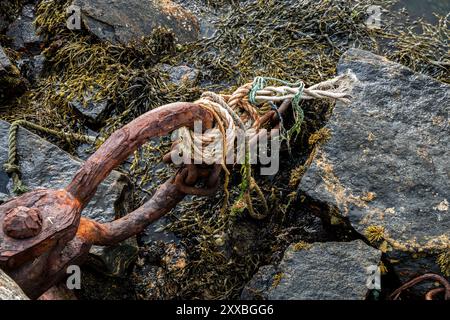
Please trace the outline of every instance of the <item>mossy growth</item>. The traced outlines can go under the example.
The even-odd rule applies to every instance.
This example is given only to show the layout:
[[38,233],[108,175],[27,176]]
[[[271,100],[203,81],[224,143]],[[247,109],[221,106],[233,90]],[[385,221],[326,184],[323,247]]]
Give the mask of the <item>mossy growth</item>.
[[383,226],[375,225],[371,225],[366,228],[364,233],[369,242],[373,244],[377,243],[385,239],[385,229]]
[[310,248],[311,248],[311,244],[303,241],[300,241],[296,243],[291,248],[295,251],[306,250]]
[[310,135],[308,142],[310,146],[314,146],[313,145],[325,143],[327,141],[331,138],[331,130],[328,128],[322,127],[324,128],[321,128],[317,131]]
[[380,261],[379,265],[378,265],[380,273],[382,274],[380,275],[384,275],[388,273],[388,269],[384,263],[382,262],[384,261]]
[[285,277],[283,273],[278,273],[273,277],[272,288],[276,288],[281,282],[281,280]]
[[439,255],[437,259],[437,263],[439,266],[441,270],[441,271],[445,276],[450,277],[450,251],[446,250],[448,251],[445,251],[440,254]]
[[305,172],[307,168],[306,166],[302,165],[297,167],[292,170],[290,175],[289,186],[292,188],[296,188],[298,185]]

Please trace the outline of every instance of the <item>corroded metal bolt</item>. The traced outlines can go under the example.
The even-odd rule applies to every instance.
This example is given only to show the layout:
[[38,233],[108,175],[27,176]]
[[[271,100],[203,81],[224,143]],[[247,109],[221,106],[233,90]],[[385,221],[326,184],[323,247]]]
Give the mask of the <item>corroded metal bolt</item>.
[[18,207],[11,209],[6,215],[4,220],[3,229],[6,235],[13,238],[18,239],[24,239],[33,237],[37,235],[41,232],[42,228],[42,218],[38,209],[33,208],[29,208],[22,206],[18,206]]

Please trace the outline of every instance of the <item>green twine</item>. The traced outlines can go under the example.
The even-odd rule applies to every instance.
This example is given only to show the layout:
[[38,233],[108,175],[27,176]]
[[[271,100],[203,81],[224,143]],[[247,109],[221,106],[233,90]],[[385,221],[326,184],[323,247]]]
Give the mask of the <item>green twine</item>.
[[294,139],[297,139],[296,138],[301,131],[301,126],[304,120],[304,112],[302,108],[300,106],[300,101],[303,94],[304,87],[304,83],[300,81],[299,85],[299,89],[297,93],[292,99],[292,106],[294,114],[294,117],[295,121],[293,127],[288,130],[287,135],[288,141],[290,140],[293,135],[295,135]]
[[304,83],[300,81],[294,83],[279,79],[271,77],[261,77],[259,76],[254,79],[252,87],[249,93],[249,102],[254,105],[258,105],[256,98],[257,91],[264,89],[267,85],[267,81],[272,81],[286,86],[295,87],[299,88],[298,92],[293,96],[292,101],[292,105],[294,116],[295,122],[293,126],[287,131],[286,136],[282,136],[282,140],[286,140],[288,143],[288,149],[289,147],[289,142],[294,135],[294,139],[297,137],[301,130],[301,126],[304,120],[304,112],[300,105],[300,101],[303,94],[304,88]]

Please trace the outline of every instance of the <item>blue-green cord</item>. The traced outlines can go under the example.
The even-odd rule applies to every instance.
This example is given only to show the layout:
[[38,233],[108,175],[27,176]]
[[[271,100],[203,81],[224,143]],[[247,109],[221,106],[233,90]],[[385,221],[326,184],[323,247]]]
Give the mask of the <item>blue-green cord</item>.
[[290,141],[290,138],[294,133],[296,137],[300,132],[301,125],[304,119],[304,112],[300,105],[300,101],[303,94],[304,88],[304,82],[300,81],[294,83],[279,79],[270,77],[259,77],[259,76],[254,79],[252,87],[249,93],[249,102],[254,105],[257,106],[256,97],[257,91],[264,89],[266,86],[268,81],[272,81],[284,85],[292,87],[299,87],[298,92],[293,96],[292,101],[292,105],[296,124],[292,128],[288,130],[286,140]]

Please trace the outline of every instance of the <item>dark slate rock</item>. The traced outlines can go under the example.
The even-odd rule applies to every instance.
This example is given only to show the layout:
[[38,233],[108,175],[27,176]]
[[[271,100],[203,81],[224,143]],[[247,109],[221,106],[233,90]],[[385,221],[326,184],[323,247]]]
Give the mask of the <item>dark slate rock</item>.
[[221,16],[217,9],[210,6],[205,6],[204,2],[196,0],[176,0],[174,1],[190,11],[195,15],[198,20],[199,24],[199,31],[201,38],[206,39],[210,39],[216,34],[217,30],[215,26],[215,22],[219,21]]
[[3,50],[2,46],[0,46],[0,77],[2,74],[6,74],[9,69],[10,69],[12,65],[10,60]]
[[40,51],[40,44],[42,41],[41,37],[36,33],[36,29],[33,23],[35,16],[35,8],[33,4],[28,4],[23,6],[21,15],[10,25],[6,34],[8,36],[13,39],[12,45],[13,49],[18,50],[26,50],[37,53]]
[[160,241],[166,243],[179,243],[180,240],[174,233],[167,230],[164,228],[169,224],[169,220],[165,215],[153,223],[148,226],[140,236],[140,241],[145,244],[151,244],[155,242],[159,242]]
[[0,100],[5,99],[6,100],[20,95],[27,89],[28,83],[22,76],[21,78],[20,72],[6,54],[4,49],[0,45]]
[[107,100],[103,100],[97,101],[93,98],[94,93],[87,92],[84,97],[84,101],[76,100],[70,101],[69,104],[74,109],[90,123],[94,124],[101,123],[107,116],[110,110],[110,105]]
[[114,0],[74,0],[73,4],[81,8],[83,25],[92,33],[103,40],[107,40],[113,43],[119,43],[126,44],[133,40],[139,40],[141,37],[150,35],[157,27],[164,27],[173,31],[179,43],[184,43],[197,40],[198,36],[199,26],[196,18],[187,10],[169,0],[162,1],[150,0],[132,0],[128,1]]
[[20,287],[5,273],[0,269],[0,300],[29,300],[29,299],[24,293]]
[[366,298],[368,291],[366,283],[368,278],[367,268],[378,265],[381,257],[381,252],[367,245],[361,239],[350,242],[336,242],[314,243],[310,247],[296,251],[295,245],[291,245],[286,251],[283,258],[278,267],[275,268],[271,266],[262,267],[244,289],[241,298],[248,299],[261,298],[277,300],[362,300]]
[[241,299],[246,300],[268,300],[268,292],[272,287],[274,283],[275,276],[279,273],[276,267],[272,265],[268,265],[260,267],[257,273],[253,277],[247,284],[244,288],[241,294]]
[[[73,157],[59,148],[25,129],[20,128],[18,132],[18,152],[22,174],[22,179],[25,185],[32,189],[40,187],[57,189],[66,187],[82,164],[80,160]],[[113,221],[116,217],[121,216],[129,211],[128,205],[129,183],[127,178],[114,170],[110,175],[99,187],[96,194],[90,203],[83,211],[83,216],[102,222]],[[4,178],[3,164],[7,161],[8,153],[8,133],[10,125],[7,122],[0,120],[0,178],[1,185],[0,190],[12,197],[12,181]]]
[[[76,153],[77,157],[84,161],[85,161],[96,151],[96,147],[91,144],[87,143],[81,143],[77,146]],[[86,134],[92,137],[99,137],[99,133],[88,128],[85,131]]]
[[[365,51],[353,49],[343,55],[338,67],[339,74],[351,68],[359,80],[352,92],[354,97],[352,105],[337,104],[327,126],[331,130],[332,138],[319,149],[312,164],[303,178],[299,187],[300,191],[313,201],[324,204],[329,215],[336,215],[350,222],[354,229],[364,236],[370,225],[384,228],[385,250],[388,258],[394,259],[404,252],[408,253],[394,266],[403,281],[426,270],[435,270],[436,253],[450,248],[450,218],[448,206],[450,199],[450,130],[448,114],[450,105],[449,86],[381,57]],[[406,265],[408,277],[403,277]]]
[[29,58],[22,59],[17,62],[21,73],[25,78],[32,83],[36,82],[42,76],[44,69],[46,59],[44,55],[40,54]]
[[138,252],[138,247],[135,238],[131,238],[119,244],[109,247],[93,246],[90,251],[89,262],[88,260],[89,265],[98,271],[113,277],[122,277],[126,276],[128,269],[136,260]]
[[179,66],[171,66],[167,64],[161,64],[160,69],[164,72],[166,72],[169,76],[170,81],[174,84],[178,86],[185,84],[191,84],[196,82],[199,76],[200,70],[196,69],[183,65]]

